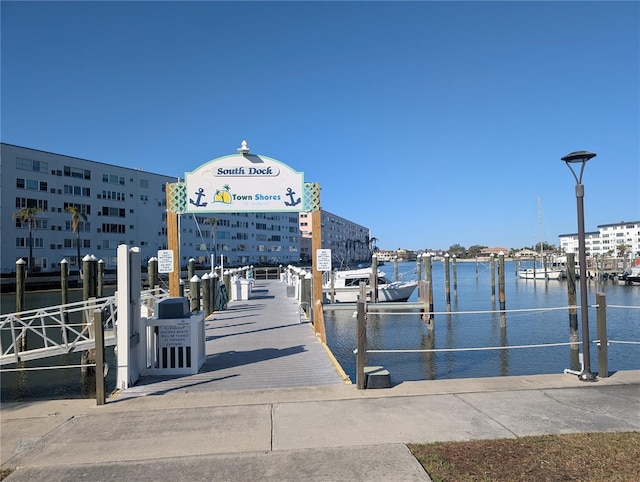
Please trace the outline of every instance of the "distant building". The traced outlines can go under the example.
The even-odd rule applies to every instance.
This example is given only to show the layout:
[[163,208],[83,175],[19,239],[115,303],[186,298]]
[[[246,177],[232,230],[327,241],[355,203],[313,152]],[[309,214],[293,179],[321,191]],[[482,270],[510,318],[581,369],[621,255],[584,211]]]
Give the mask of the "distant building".
[[[624,253],[633,257],[640,257],[640,221],[634,221],[630,222],[623,222],[599,225],[598,231],[588,232],[585,233],[585,250],[588,256],[608,255],[615,256],[620,256],[619,246],[624,244],[627,248]],[[560,247],[563,252],[572,251],[578,253],[578,233],[560,235]]]
[[492,248],[482,248],[478,255],[478,257],[489,257],[493,254],[494,256],[498,256],[501,252],[504,256],[507,256],[509,252],[509,249],[502,247],[496,247]]
[[[169,176],[2,143],[0,171],[1,186],[0,198],[1,230],[0,235],[1,273],[12,273],[19,258],[29,261],[29,225],[13,218],[14,213],[28,207],[41,209],[37,216],[38,226],[32,232],[34,269],[38,271],[59,271],[61,259],[66,259],[71,269],[78,268],[77,249],[78,237],[72,229],[72,217],[65,209],[73,205],[87,218],[80,220],[78,228],[81,257],[91,253],[105,262],[105,268],[115,268],[117,260],[117,245],[124,244],[140,247],[143,263],[162,249],[167,249],[166,210],[166,184],[178,181]],[[180,264],[185,267],[191,257],[204,266],[209,266],[213,254],[218,265],[222,254],[226,266],[298,263],[300,256],[299,213],[211,213],[206,216],[180,215]]]
[[[369,260],[371,245],[370,230],[366,227],[343,218],[325,210],[321,210],[321,232],[323,249],[331,249],[332,263],[334,268],[345,265]],[[300,248],[302,263],[312,263],[312,232],[314,228],[311,213],[299,213],[299,228],[301,237]]]
[[513,257],[517,259],[531,259],[537,256],[539,256],[539,252],[529,249],[523,249],[514,253]]

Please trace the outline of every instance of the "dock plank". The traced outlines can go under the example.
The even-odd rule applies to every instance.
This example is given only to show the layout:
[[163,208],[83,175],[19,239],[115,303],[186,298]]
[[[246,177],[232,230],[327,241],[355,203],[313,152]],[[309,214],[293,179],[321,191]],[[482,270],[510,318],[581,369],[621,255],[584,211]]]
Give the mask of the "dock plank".
[[335,365],[323,344],[315,337],[312,326],[305,321],[300,322],[297,300],[286,295],[286,285],[278,280],[256,280],[248,301],[230,301],[226,310],[216,312],[208,317],[206,323],[206,362],[198,374],[183,376],[144,376],[136,385],[121,392],[118,398],[162,393],[172,390],[197,391],[240,390],[302,387],[344,384],[343,376]]

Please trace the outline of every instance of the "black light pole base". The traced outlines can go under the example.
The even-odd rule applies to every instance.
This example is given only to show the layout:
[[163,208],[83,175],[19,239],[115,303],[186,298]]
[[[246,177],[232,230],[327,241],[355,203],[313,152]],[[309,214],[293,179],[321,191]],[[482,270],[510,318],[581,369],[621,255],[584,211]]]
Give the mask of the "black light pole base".
[[584,371],[578,375],[578,377],[580,381],[589,382],[596,382],[597,380],[596,376],[592,373],[589,371]]

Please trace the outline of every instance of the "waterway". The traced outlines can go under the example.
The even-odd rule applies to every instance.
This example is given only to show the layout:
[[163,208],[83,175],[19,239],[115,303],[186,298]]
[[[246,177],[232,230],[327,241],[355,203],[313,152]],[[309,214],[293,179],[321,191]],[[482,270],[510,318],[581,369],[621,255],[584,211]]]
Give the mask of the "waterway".
[[[505,267],[506,323],[502,327],[500,313],[486,313],[499,308],[497,280],[495,288],[495,303],[491,299],[490,269],[488,263],[456,263],[457,281],[455,288],[452,265],[450,288],[451,313],[447,314],[443,262],[433,262],[433,285],[435,317],[434,329],[430,330],[418,314],[369,314],[367,321],[367,340],[369,349],[402,350],[446,349],[512,346],[563,343],[569,342],[569,317],[567,309],[548,311],[508,311],[564,307],[568,306],[567,285],[565,281],[538,281],[517,279],[515,263],[507,262]],[[555,347],[425,353],[371,353],[367,355],[367,366],[381,365],[388,369],[394,384],[402,381],[557,373],[562,373],[565,368],[578,369],[577,351],[565,346]],[[2,372],[0,382],[0,398],[1,402],[61,398],[91,398],[95,396],[95,378],[77,368],[40,371]],[[610,281],[602,284],[591,280],[588,285],[588,304],[595,305],[597,291],[606,293],[608,335],[610,340],[640,342],[640,285],[629,286]],[[355,383],[356,321],[351,311],[326,311],[325,318],[328,345],[345,371]],[[609,371],[640,369],[640,344],[610,344],[608,363]],[[25,310],[61,304],[59,290],[39,292],[27,292],[25,296]],[[25,367],[80,364],[80,353],[24,363]],[[116,388],[116,359],[113,347],[107,347],[106,360],[110,367],[106,380],[107,394]],[[3,293],[0,297],[0,310],[4,313],[15,311],[15,295]],[[399,275],[407,279],[416,279],[415,263],[407,262],[398,264]],[[593,306],[589,311],[590,339],[596,340],[596,311]],[[591,351],[591,371],[597,371],[597,353],[594,345]],[[391,262],[381,267],[390,279],[394,279],[394,267]],[[70,290],[70,301],[82,300],[82,290]],[[468,311],[485,311],[477,314],[460,314]],[[416,292],[409,301],[418,301]],[[105,294],[114,294],[112,286]]]
[[[384,313],[367,315],[367,342],[369,350],[420,350],[478,348],[569,343],[569,309],[549,311],[507,311],[567,307],[568,303],[567,281],[539,281],[517,279],[515,263],[507,262],[505,268],[506,323],[502,326],[500,313],[486,312],[499,309],[498,282],[495,283],[495,302],[492,302],[490,267],[489,263],[456,263],[457,289],[454,289],[453,265],[451,266],[450,285],[451,314],[447,314],[444,262],[434,262],[432,271],[435,318],[434,328],[430,330],[419,314]],[[577,351],[567,346],[490,350],[398,353],[367,353],[366,366],[383,366],[390,372],[392,383],[419,380],[561,373],[566,368],[579,369]],[[612,340],[640,342],[640,285],[629,286],[610,281],[603,283],[589,281],[587,299],[590,306],[596,305],[596,292],[606,293],[608,337]],[[327,311],[325,318],[327,343],[347,374],[355,381],[356,358],[353,352],[356,346],[355,318],[352,311]],[[611,344],[608,348],[608,371],[640,369],[640,344]],[[415,279],[415,263],[399,263],[398,272],[403,279]],[[590,340],[596,340],[596,308],[589,307]],[[597,348],[591,346],[591,370],[597,372]],[[390,279],[394,279],[394,265],[389,263],[380,267]],[[485,312],[476,314],[456,313],[470,311]],[[409,301],[418,301],[416,291]],[[578,324],[580,329],[582,316],[578,312]]]

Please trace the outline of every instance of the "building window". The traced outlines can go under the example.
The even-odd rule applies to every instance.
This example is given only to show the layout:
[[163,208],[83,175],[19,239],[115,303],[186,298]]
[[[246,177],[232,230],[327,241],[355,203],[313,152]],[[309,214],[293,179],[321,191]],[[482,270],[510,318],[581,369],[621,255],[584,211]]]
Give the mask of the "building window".
[[64,176],[82,179],[91,180],[91,174],[90,170],[87,170],[68,166],[64,166],[63,170]]
[[36,208],[44,210],[48,210],[48,200],[43,200],[30,198],[26,198],[16,197],[16,205],[15,207],[19,209],[24,208]]
[[123,176],[112,175],[108,174],[103,174],[102,178],[103,182],[112,184],[125,185],[125,180]]
[[40,161],[23,158],[16,158],[16,168],[18,169],[39,172],[48,172],[48,163]]

